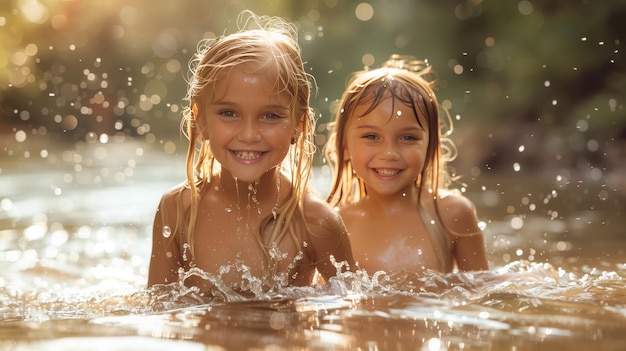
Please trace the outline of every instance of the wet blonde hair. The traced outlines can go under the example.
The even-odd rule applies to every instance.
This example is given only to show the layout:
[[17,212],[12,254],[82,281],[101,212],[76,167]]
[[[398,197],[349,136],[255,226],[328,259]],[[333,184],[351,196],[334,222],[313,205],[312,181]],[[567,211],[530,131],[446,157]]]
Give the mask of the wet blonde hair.
[[380,102],[389,97],[410,107],[413,111],[420,126],[428,131],[429,139],[425,160],[425,165],[415,184],[420,189],[419,196],[425,191],[431,192],[436,196],[437,190],[447,187],[450,179],[446,164],[456,156],[456,147],[446,136],[452,131],[452,123],[448,113],[444,110],[445,122],[440,118],[440,107],[433,89],[437,80],[437,76],[429,65],[410,56],[392,55],[380,68],[355,72],[349,79],[348,85],[341,98],[334,122],[330,124],[329,138],[324,150],[325,156],[333,171],[333,180],[327,200],[332,206],[340,206],[357,202],[366,195],[367,190],[364,182],[354,173],[352,164],[349,158],[345,157],[345,132],[349,119],[355,117],[355,109],[359,106],[367,106],[364,116],[376,108]]
[[[182,223],[181,238],[194,256],[193,243],[200,196],[209,185],[210,180],[221,171],[221,167],[213,155],[208,140],[204,140],[195,120],[203,115],[205,107],[213,101],[215,84],[227,76],[232,69],[241,65],[251,65],[271,77],[275,77],[273,94],[288,94],[291,100],[289,106],[297,134],[292,141],[289,153],[279,168],[291,179],[286,200],[278,206],[274,213],[261,221],[256,239],[266,257],[270,259],[269,250],[288,234],[299,247],[305,229],[304,224],[303,199],[308,187],[315,147],[313,140],[315,123],[312,110],[309,106],[311,89],[314,79],[305,72],[295,26],[278,17],[258,16],[249,11],[245,11],[238,17],[239,32],[200,42],[198,51],[190,63],[191,76],[186,97],[188,104],[183,111],[182,129],[189,140],[186,162],[186,177],[191,196],[189,209],[184,209],[181,202],[178,212],[185,214],[186,221]],[[271,224],[271,234],[267,243],[263,242],[261,235]]]

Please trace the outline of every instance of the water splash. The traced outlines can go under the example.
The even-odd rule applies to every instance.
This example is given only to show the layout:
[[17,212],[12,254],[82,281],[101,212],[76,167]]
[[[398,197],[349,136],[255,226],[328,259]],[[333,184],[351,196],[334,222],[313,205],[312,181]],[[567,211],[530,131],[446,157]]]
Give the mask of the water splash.
[[[152,219],[153,207],[124,202],[127,207],[82,199],[140,198],[158,202],[158,188],[170,186],[169,180],[144,187],[112,179],[103,190],[91,181],[71,185],[64,181],[64,174],[47,171],[53,185],[63,184],[63,199],[54,196],[49,188],[38,188],[41,174],[21,174],[19,178],[4,177],[5,184],[11,179],[20,179],[4,187],[6,196],[0,203],[0,221],[6,224],[0,232],[0,270],[0,319],[19,347],[32,346],[30,338],[59,340],[73,333],[89,337],[93,342],[106,343],[90,337],[109,335],[145,335],[153,338],[182,339],[237,349],[277,345],[344,350],[382,348],[383,344],[396,349],[418,349],[432,345],[448,345],[448,350],[470,349],[474,350],[523,349],[548,350],[560,348],[558,342],[570,341],[581,350],[601,347],[618,351],[626,340],[626,290],[623,279],[626,269],[618,248],[622,240],[612,229],[573,230],[571,225],[587,221],[584,216],[566,216],[567,211],[554,207],[560,217],[554,219],[513,212],[503,221],[490,220],[486,234],[495,271],[446,274],[401,272],[394,274],[361,271],[345,272],[345,266],[338,266],[338,274],[324,285],[291,288],[285,283],[294,277],[278,275],[268,282],[259,277],[242,278],[239,285],[249,290],[243,293],[231,286],[220,286],[220,274],[250,274],[245,266],[233,264],[208,279],[218,286],[214,295],[177,283],[145,289],[147,262],[150,252],[147,224],[137,224],[137,218]],[[525,194],[524,207],[547,198],[549,205],[568,196],[568,189],[556,185],[547,191]],[[135,176],[145,181],[156,169],[136,167]],[[32,197],[33,187],[39,194],[50,193],[50,199]],[[183,275],[203,276],[201,270],[194,268]],[[68,158],[68,169],[75,169],[76,158]],[[133,208],[145,208],[147,213],[137,215]],[[504,203],[501,186],[495,189]],[[10,170],[3,165],[3,176]],[[57,211],[68,206],[71,211]]]

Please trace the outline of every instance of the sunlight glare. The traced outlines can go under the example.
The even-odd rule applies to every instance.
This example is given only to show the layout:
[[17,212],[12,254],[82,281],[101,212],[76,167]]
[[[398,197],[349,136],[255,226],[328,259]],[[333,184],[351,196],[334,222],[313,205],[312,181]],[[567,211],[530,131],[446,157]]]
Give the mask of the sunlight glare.
[[21,0],[18,5],[23,17],[27,20],[32,23],[41,24],[45,22],[48,18],[49,12],[48,8],[39,1],[35,0]]

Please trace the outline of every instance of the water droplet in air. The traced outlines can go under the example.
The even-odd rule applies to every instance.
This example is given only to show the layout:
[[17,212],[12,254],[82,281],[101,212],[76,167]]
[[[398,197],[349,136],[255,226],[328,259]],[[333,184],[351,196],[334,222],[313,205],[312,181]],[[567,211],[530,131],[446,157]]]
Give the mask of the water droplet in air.
[[164,226],[162,232],[163,237],[165,238],[169,238],[171,235],[171,228],[168,226]]
[[511,219],[510,224],[513,229],[517,230],[522,228],[524,224],[524,222],[522,218],[520,217],[515,217]]

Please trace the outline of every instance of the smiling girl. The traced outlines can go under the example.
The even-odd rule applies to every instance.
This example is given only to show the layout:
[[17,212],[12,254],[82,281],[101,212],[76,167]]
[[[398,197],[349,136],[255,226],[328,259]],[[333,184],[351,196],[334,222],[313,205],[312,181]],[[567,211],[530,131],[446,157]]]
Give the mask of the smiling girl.
[[441,125],[438,103],[428,78],[432,76],[430,67],[412,57],[395,55],[380,68],[356,73],[342,97],[325,152],[334,174],[328,202],[338,208],[348,230],[354,256],[358,266],[371,274],[381,270],[390,273],[403,271],[418,272],[432,270],[447,273],[457,269],[463,271],[488,269],[483,234],[479,227],[473,203],[459,193],[447,189],[448,178],[445,167],[448,156],[442,146]]
[[251,281],[260,282],[264,290],[278,286],[311,284],[317,270],[326,281],[338,271],[332,261],[352,263],[350,247],[343,223],[329,205],[310,191],[309,179],[313,154],[314,119],[309,104],[311,81],[304,69],[293,26],[276,17],[260,17],[245,11],[246,20],[240,32],[218,38],[202,45],[194,60],[187,98],[189,105],[183,114],[189,144],[186,171],[188,180],[163,195],[154,219],[152,253],[147,285],[173,283],[190,271],[199,272],[186,277],[184,284],[198,286],[204,291],[211,291],[217,284],[228,289],[247,291]]

